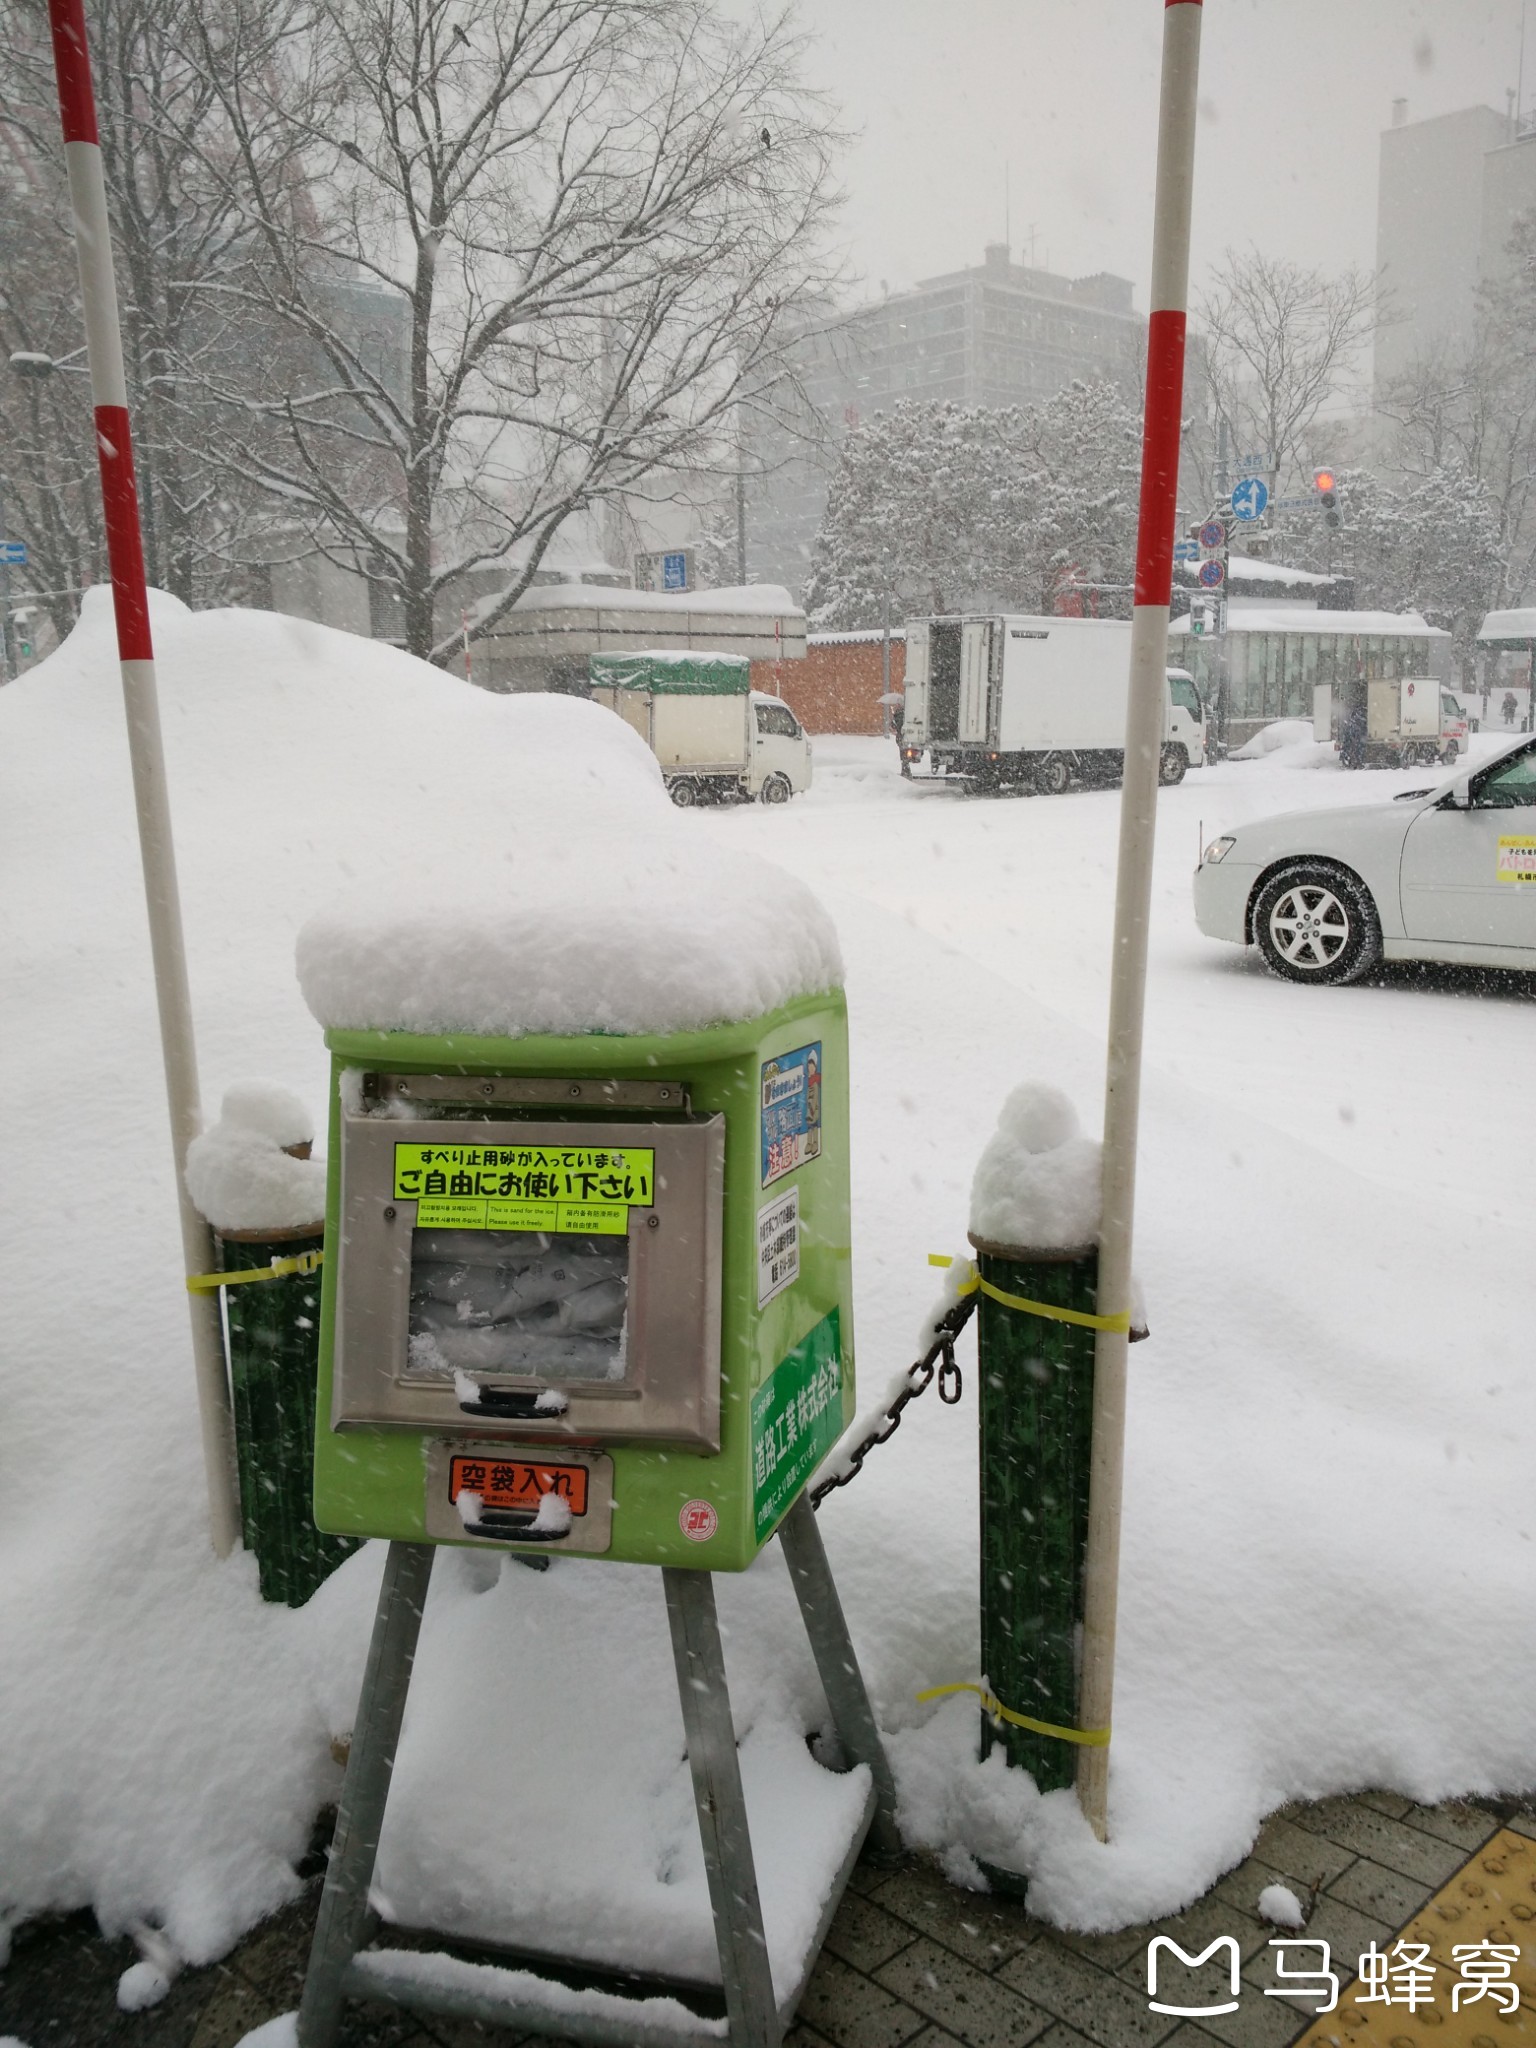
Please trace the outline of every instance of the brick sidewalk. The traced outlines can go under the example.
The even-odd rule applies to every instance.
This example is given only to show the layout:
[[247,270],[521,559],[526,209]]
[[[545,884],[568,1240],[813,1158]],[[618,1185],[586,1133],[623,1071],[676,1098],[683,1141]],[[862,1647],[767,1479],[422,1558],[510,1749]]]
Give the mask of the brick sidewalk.
[[[1182,1915],[1105,1936],[1062,1935],[1010,1900],[958,1890],[915,1858],[894,1871],[861,1866],[837,1916],[786,2048],[1185,2048],[1284,2048],[1309,2024],[1263,1994],[1270,1934],[1254,1912],[1260,1890],[1281,1880],[1314,1903],[1305,1932],[1330,1942],[1342,1977],[1370,1941],[1387,1948],[1396,1932],[1501,1824],[1536,1840],[1536,1810],[1520,1803],[1419,1806],[1396,1795],[1371,1793],[1287,1809],[1268,1820],[1250,1857]],[[146,2014],[121,2014],[114,2003],[117,1978],[137,1957],[130,1941],[101,1941],[88,1914],[34,1924],[18,1932],[11,1966],[0,1975],[0,2029],[37,2048],[232,2048],[249,2029],[297,2004],[320,1884],[313,1874],[302,1899],[263,1924],[219,1965],[182,1974],[163,2003]],[[1236,2013],[1198,2024],[1149,2012],[1145,1984],[1145,1945],[1159,1932],[1195,1953],[1219,1933],[1238,1936],[1250,1992]],[[342,2033],[347,2048],[539,2048],[529,2038],[463,2021],[416,2018],[353,2006]],[[1204,1997],[1203,1978],[1190,1977],[1195,1997]]]

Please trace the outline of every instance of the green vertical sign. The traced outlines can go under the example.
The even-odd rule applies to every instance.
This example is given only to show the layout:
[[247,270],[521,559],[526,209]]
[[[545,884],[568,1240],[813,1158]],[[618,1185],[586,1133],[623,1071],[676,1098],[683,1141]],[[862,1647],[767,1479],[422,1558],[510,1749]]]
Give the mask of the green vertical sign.
[[808,1477],[837,1441],[843,1430],[843,1381],[838,1310],[834,1309],[781,1361],[751,1402],[755,1540],[763,1542],[791,1504]]

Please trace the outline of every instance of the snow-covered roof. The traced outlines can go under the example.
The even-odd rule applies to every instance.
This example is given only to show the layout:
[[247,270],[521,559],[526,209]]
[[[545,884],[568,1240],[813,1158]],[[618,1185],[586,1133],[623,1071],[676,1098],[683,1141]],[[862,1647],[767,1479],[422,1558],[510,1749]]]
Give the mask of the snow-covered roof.
[[1527,607],[1493,611],[1486,616],[1477,636],[1480,644],[1494,644],[1502,642],[1518,643],[1536,639],[1536,608]]
[[802,617],[800,609],[784,586],[764,584],[680,593],[572,583],[532,587],[515,604],[513,611],[592,608],[669,613],[692,611]]
[[[1365,635],[1449,639],[1448,631],[1431,626],[1418,612],[1346,611],[1288,605],[1274,609],[1230,609],[1227,618],[1228,633],[1277,633],[1331,635]],[[1190,622],[1186,616],[1171,621],[1170,635],[1188,635]]]
[[[886,636],[883,628],[840,631],[809,632],[806,637],[807,646],[850,644],[881,644]],[[889,632],[893,644],[904,638],[904,627],[894,624]]]
[[[1228,573],[1230,579],[1292,587],[1328,587],[1338,579],[1331,575],[1308,571],[1277,562],[1231,554],[1228,558]],[[1175,565],[1182,577],[1197,577],[1199,564],[1192,562],[1180,562]]]

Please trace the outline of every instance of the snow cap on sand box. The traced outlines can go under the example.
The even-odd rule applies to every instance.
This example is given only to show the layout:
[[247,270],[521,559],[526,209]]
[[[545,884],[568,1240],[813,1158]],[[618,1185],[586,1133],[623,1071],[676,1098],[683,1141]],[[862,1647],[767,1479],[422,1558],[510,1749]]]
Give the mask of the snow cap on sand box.
[[674,825],[669,814],[619,824],[567,811],[559,828],[526,816],[510,831],[503,863],[442,861],[426,872],[370,877],[315,913],[297,935],[297,965],[302,992],[317,1021],[328,1028],[490,1036],[677,1033],[746,1019],[842,983],[842,964],[833,925],[808,888],[781,870]]
[[1041,1250],[1077,1249],[1097,1243],[1101,1205],[1101,1145],[1082,1135],[1076,1111],[1064,1093],[1043,1083],[1028,1082],[1016,1087],[1005,1100],[996,1129],[978,1161],[972,1187],[969,1227],[973,1241]]

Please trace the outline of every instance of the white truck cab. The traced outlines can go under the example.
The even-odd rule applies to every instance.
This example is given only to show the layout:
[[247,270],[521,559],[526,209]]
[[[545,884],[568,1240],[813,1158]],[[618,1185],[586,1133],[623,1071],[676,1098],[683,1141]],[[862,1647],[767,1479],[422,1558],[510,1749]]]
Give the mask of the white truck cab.
[[766,803],[780,803],[810,787],[812,776],[811,747],[807,734],[787,704],[780,699],[752,691],[749,698],[751,709],[751,753],[743,793]]

